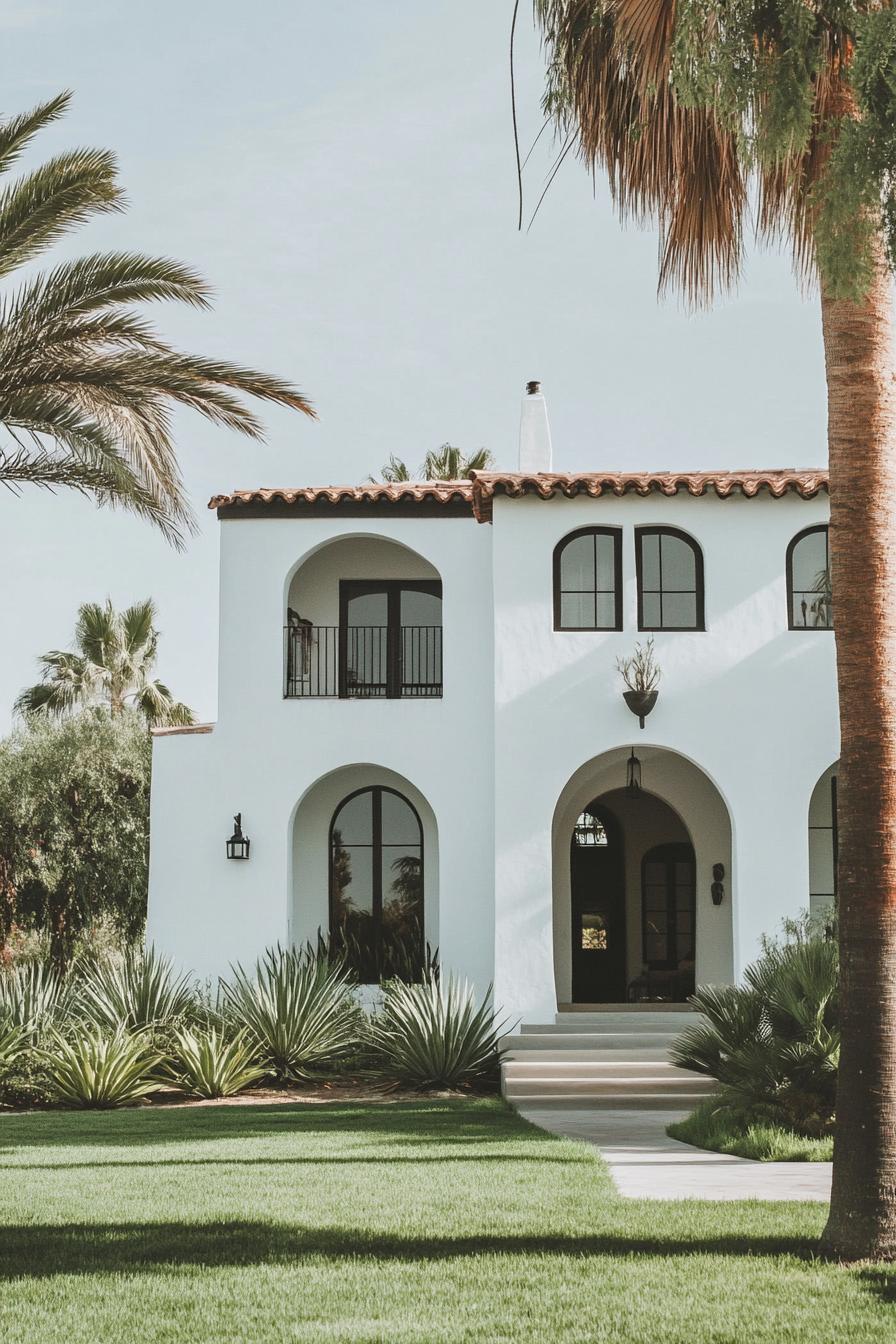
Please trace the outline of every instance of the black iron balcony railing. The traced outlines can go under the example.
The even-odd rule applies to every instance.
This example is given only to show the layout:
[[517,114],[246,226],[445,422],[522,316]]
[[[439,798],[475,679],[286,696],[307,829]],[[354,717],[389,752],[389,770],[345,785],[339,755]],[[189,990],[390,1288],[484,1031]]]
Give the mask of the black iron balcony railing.
[[285,627],[285,694],[287,698],[308,697],[374,698],[424,698],[442,696],[442,626],[317,626],[303,625]]

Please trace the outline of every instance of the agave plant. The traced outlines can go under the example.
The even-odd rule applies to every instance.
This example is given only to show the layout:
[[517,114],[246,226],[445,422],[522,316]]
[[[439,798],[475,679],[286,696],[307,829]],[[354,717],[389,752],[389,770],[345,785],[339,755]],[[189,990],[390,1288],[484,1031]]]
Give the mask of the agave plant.
[[0,1019],[20,1028],[27,1044],[35,1042],[65,1012],[67,993],[64,981],[50,963],[34,960],[0,972]]
[[376,1058],[376,1069],[378,1073],[418,1087],[454,1087],[474,1080],[497,1069],[502,1053],[498,1043],[505,1026],[496,1022],[490,990],[477,1008],[472,985],[430,973],[420,984],[407,984],[398,980],[387,985],[382,1009],[369,1026],[369,1036]]
[[261,1079],[266,1070],[256,1062],[255,1051],[245,1031],[230,1037],[213,1027],[198,1031],[183,1029],[176,1032],[172,1057],[161,1076],[179,1090],[196,1097],[209,1098],[233,1096]]
[[837,945],[828,939],[813,937],[780,946],[768,945],[762,957],[746,970],[744,986],[700,988],[691,1001],[704,1020],[683,1032],[673,1044],[669,1055],[677,1065],[716,1078],[721,1086],[716,1104],[779,1121],[811,1137],[829,1130],[834,1110],[840,1039],[838,999],[839,979]]
[[238,965],[233,968],[233,982],[221,984],[227,1016],[245,1030],[267,1072],[281,1081],[308,1078],[315,1069],[319,1069],[348,1053],[359,1041],[359,1012],[345,967],[296,948],[286,950],[279,946],[268,950],[250,973]]
[[182,1021],[192,1013],[196,1001],[189,976],[176,974],[172,961],[161,956],[153,947],[145,949],[130,949],[121,957],[107,957],[92,963],[82,972],[78,985],[78,1000],[81,1013],[95,1023],[109,1029],[137,1030],[152,1026],[162,1026]]
[[8,1017],[0,1017],[0,1074],[6,1070],[26,1047],[28,1040],[28,1033],[22,1026],[14,1022]]
[[47,1046],[40,1051],[59,1101],[66,1105],[81,1108],[109,1109],[133,1103],[160,1087],[154,1073],[162,1057],[153,1047],[144,1032],[129,1032],[120,1027],[111,1032],[96,1024],[80,1024],[68,1038],[55,1029],[51,1030]]

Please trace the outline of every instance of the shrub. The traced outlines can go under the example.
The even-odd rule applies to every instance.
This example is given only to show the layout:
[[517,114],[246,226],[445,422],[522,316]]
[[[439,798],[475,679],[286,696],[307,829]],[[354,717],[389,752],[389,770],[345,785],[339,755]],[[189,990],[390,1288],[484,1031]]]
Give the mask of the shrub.
[[0,1018],[21,1028],[29,1042],[34,1042],[62,1016],[66,1007],[67,992],[63,980],[48,962],[34,960],[18,964],[14,967],[0,971]]
[[438,975],[429,975],[420,983],[410,985],[397,980],[386,986],[382,1009],[368,1027],[378,1073],[418,1087],[456,1087],[493,1072],[500,1062],[499,1038],[505,1027],[496,1022],[489,992],[478,1009],[472,988],[468,982],[457,982],[450,976],[445,982]]
[[812,1138],[829,1133],[833,1119],[840,1038],[838,1000],[839,977],[837,944],[820,937],[809,937],[781,946],[769,943],[760,959],[746,970],[744,986],[700,989],[690,1000],[705,1020],[685,1030],[673,1044],[669,1056],[680,1066],[716,1078],[722,1086],[714,1105],[748,1113]]
[[45,1062],[56,1099],[71,1107],[107,1109],[130,1104],[158,1089],[159,1084],[152,1074],[162,1059],[142,1032],[130,1033],[119,1027],[112,1033],[95,1024],[80,1024],[68,1038],[53,1029],[48,1045],[40,1052]]
[[667,1133],[673,1138],[697,1147],[760,1161],[831,1161],[833,1142],[832,1137],[816,1138],[806,1137],[763,1117],[758,1107],[751,1112],[739,1111],[731,1107],[719,1108],[714,1100],[701,1105],[688,1117],[667,1127]]
[[266,1070],[256,1063],[254,1052],[244,1032],[229,1038],[213,1027],[202,1031],[181,1030],[175,1033],[173,1057],[161,1075],[176,1088],[190,1095],[204,1098],[227,1097],[235,1095],[263,1077]]
[[8,1017],[0,1017],[0,1076],[22,1052],[28,1039],[26,1030]]
[[0,1069],[0,1105],[15,1107],[25,1107],[46,1106],[54,1101],[56,1094],[45,1060],[40,1051],[26,1046]]
[[78,1008],[81,1014],[97,1024],[113,1030],[120,1028],[135,1030],[181,1022],[192,1014],[197,1003],[188,975],[177,975],[172,962],[151,948],[130,948],[120,957],[106,957],[90,964],[77,980]]
[[267,951],[251,974],[238,965],[233,968],[233,982],[221,984],[226,1015],[245,1030],[267,1072],[281,1081],[309,1078],[312,1072],[345,1056],[358,1043],[360,1011],[352,995],[348,971],[340,964],[332,964],[301,949],[284,949],[279,946]]

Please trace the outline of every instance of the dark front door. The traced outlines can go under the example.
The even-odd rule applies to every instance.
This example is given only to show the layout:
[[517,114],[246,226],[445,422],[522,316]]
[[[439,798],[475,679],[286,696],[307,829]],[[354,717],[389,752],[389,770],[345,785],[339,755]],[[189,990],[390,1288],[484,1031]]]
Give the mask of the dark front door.
[[574,829],[571,846],[572,965],[572,1001],[578,1003],[624,1002],[626,995],[626,948],[624,867],[621,831],[614,817],[604,808],[591,804],[581,815]]
[[696,921],[696,874],[694,849],[689,843],[672,843],[654,847],[645,854],[642,865],[642,911],[643,955],[650,997],[684,1001],[694,990]]

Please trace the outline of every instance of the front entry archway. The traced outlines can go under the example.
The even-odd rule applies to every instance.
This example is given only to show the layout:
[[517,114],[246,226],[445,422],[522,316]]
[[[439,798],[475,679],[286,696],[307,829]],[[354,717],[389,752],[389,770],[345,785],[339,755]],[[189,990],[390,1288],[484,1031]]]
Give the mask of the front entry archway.
[[[733,983],[733,907],[736,896],[728,810],[715,785],[696,765],[669,749],[639,746],[642,769],[642,792],[633,797],[626,787],[626,761],[631,748],[615,748],[586,763],[571,777],[558,799],[553,826],[554,970],[557,1008],[615,1003],[684,1002],[698,983]],[[720,902],[710,890],[718,867],[725,873]]]

